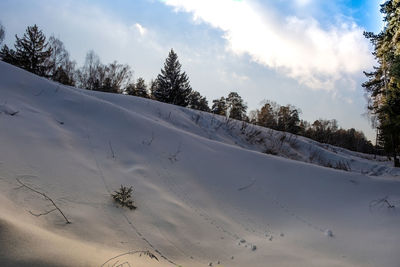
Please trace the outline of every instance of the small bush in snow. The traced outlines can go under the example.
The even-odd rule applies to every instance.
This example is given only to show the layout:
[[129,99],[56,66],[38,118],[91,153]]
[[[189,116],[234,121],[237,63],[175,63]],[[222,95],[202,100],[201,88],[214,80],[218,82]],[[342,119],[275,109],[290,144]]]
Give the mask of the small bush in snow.
[[137,207],[133,204],[132,195],[133,190],[132,187],[128,187],[121,185],[120,189],[112,194],[110,195],[113,197],[114,201],[121,205],[121,206],[126,207],[132,210],[136,209]]

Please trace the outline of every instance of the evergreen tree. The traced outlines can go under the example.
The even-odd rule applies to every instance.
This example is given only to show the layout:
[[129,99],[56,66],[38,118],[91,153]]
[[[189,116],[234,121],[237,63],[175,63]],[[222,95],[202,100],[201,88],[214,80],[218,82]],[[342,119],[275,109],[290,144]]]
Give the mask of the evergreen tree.
[[[75,86],[74,71],[75,68],[74,65],[72,65],[67,68],[62,68],[64,67],[59,66],[53,74],[51,78],[55,81],[65,85],[74,86]],[[71,64],[73,64],[72,61]]]
[[158,85],[157,84],[157,79],[153,80],[155,79],[152,79],[149,84],[150,92],[150,98],[152,99],[156,99],[155,95],[154,97],[154,92],[158,91],[157,90]]
[[278,130],[283,131],[287,131],[287,126],[290,116],[290,111],[288,107],[286,106],[282,106],[279,108],[278,115],[278,127],[277,125]]
[[50,68],[53,66],[47,62],[51,54],[52,50],[49,46],[48,42],[46,42],[46,38],[42,31],[40,31],[36,24],[33,26],[27,26],[26,32],[22,38],[19,38],[16,34],[16,41],[14,45],[16,50],[14,54],[16,56],[14,61],[18,66],[23,68],[30,72],[34,73],[41,76],[45,76]]
[[4,45],[0,51],[0,57],[2,61],[9,63],[13,65],[18,66],[17,58],[15,52],[15,50],[11,49],[9,49],[7,45]]
[[381,12],[384,16],[384,20],[386,24],[384,28],[378,35],[371,32],[364,33],[365,37],[369,39],[375,48],[373,53],[379,65],[375,67],[373,72],[364,72],[369,80],[363,84],[370,98],[369,108],[373,115],[377,116],[378,122],[378,128],[381,136],[379,138],[383,143],[386,151],[390,151],[393,154],[395,166],[400,166],[399,161],[397,157],[400,150],[400,11],[400,1],[396,0],[387,0],[381,7]]
[[156,89],[152,92],[155,99],[164,102],[176,105],[183,106],[187,106],[189,103],[189,96],[192,90],[190,85],[189,80],[185,72],[181,72],[181,64],[179,63],[177,54],[171,49],[167,58],[164,64],[164,68],[161,71],[157,78],[157,85]]
[[140,97],[148,98],[148,91],[147,86],[144,79],[140,77],[139,77],[136,82],[135,86],[137,94]]
[[295,134],[299,133],[301,128],[300,127],[300,120],[299,115],[300,111],[298,109],[294,108],[290,110],[290,117],[288,122],[287,127],[288,132]]
[[136,96],[136,91],[135,93],[136,88],[135,87],[135,83],[130,83],[125,89],[125,93],[128,95]]
[[210,110],[206,97],[201,96],[199,92],[193,90],[189,96],[189,103],[188,107],[194,109],[209,112]]
[[232,118],[238,120],[245,120],[247,119],[246,114],[247,106],[243,101],[243,100],[239,94],[235,92],[231,92],[226,99],[226,103],[228,108],[229,118]]
[[278,120],[277,129],[283,131],[289,132],[294,134],[298,133],[300,129],[299,126],[300,121],[299,114],[299,110],[295,108],[295,107],[291,105],[286,105],[288,106],[282,106],[280,107],[277,115],[278,115]]
[[219,98],[221,99],[217,99],[213,100],[213,106],[212,104],[211,112],[218,115],[226,116],[227,106],[227,105],[226,101],[224,97]]
[[137,83],[133,83],[129,84],[126,90],[126,94],[136,96],[140,97],[147,98],[149,97],[148,93],[147,86],[145,83],[145,81],[143,78],[139,77],[136,82]]

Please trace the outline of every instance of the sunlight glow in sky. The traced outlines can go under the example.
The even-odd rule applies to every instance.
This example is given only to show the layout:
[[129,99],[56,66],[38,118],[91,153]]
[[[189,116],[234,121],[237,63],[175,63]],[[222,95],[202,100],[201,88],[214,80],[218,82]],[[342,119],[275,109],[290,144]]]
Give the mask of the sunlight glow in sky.
[[[329,25],[328,29],[324,29],[319,22],[312,18],[301,18],[294,15],[281,17],[277,20],[278,15],[270,11],[267,11],[256,5],[252,5],[250,1],[242,2],[227,0],[205,0],[201,1],[191,0],[164,0],[166,4],[175,7],[177,11],[188,12],[192,14],[195,21],[202,21],[209,24],[213,27],[221,29],[224,33],[223,37],[227,42],[227,48],[232,52],[239,55],[246,54],[250,55],[252,60],[265,66],[276,70],[306,85],[312,89],[335,90],[335,81],[348,78],[350,74],[361,72],[373,63],[367,42],[362,34],[364,30],[351,21],[342,21],[337,25]],[[303,0],[299,3],[303,5],[309,2]]]

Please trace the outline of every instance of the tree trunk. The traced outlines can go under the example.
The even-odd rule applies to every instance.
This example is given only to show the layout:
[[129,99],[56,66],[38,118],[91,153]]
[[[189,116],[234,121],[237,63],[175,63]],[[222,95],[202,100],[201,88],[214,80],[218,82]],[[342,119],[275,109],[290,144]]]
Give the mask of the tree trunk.
[[397,140],[395,134],[392,134],[392,138],[393,150],[394,166],[395,167],[400,167],[400,163],[398,158],[397,155],[397,145],[398,147]]

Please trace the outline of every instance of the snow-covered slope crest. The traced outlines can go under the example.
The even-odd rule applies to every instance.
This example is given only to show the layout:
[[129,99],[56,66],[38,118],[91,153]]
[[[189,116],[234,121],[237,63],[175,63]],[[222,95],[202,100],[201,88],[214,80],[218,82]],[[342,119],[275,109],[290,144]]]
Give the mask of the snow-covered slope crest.
[[[399,266],[400,220],[398,209],[400,205],[400,184],[395,176],[396,170],[351,152],[335,148],[335,152],[307,139],[288,136],[218,117],[145,99],[87,91],[59,85],[4,63],[0,62],[0,260],[2,266],[207,266],[350,266]],[[121,185],[133,186],[135,203],[139,209],[133,211],[117,207],[109,195]],[[319,150],[318,159],[348,160],[352,173],[318,166],[300,161],[311,161],[308,151]],[[54,209],[44,197],[20,185],[19,181],[51,197],[72,223],[67,225],[60,213],[54,212],[38,216]],[[149,251],[157,257],[158,261],[145,255],[129,253],[133,251]],[[262,153],[267,148],[275,154],[289,156],[297,161]],[[361,173],[363,167],[368,173],[392,178],[386,179]],[[397,207],[390,209],[388,203]]]

